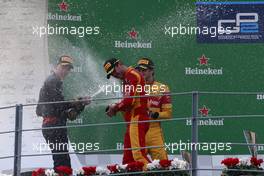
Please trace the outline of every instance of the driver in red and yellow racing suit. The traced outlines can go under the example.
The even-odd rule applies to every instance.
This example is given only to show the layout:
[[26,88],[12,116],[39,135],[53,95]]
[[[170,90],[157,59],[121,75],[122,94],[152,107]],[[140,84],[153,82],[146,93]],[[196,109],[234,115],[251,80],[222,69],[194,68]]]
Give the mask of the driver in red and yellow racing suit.
[[[169,94],[170,92],[168,86],[165,85],[154,80],[154,64],[150,59],[146,58],[143,58],[138,61],[136,69],[143,75],[146,81],[146,85],[149,85],[147,93],[151,95]],[[164,95],[162,96],[155,96],[149,97],[149,103],[150,117],[153,119],[168,119],[172,118],[172,110],[171,97],[168,95]],[[146,146],[164,146],[164,139],[162,130],[160,122],[151,122],[150,125],[149,129],[146,135]],[[157,148],[152,148],[148,149],[148,153],[151,156],[152,160],[157,159],[161,160],[166,159],[168,159],[167,153],[164,147],[161,147]]]
[[[149,121],[148,110],[148,97],[134,98],[130,98],[125,96],[142,96],[146,94],[144,90],[145,81],[142,75],[132,67],[128,67],[124,65],[117,59],[113,58],[106,61],[104,65],[105,70],[107,73],[107,77],[108,79],[112,76],[119,79],[123,81],[123,89],[124,97],[120,102],[115,104],[109,105],[106,111],[106,114],[111,117],[115,115],[119,111],[124,112],[124,118],[126,122],[137,122],[135,123],[127,124],[126,132],[124,139],[124,145],[123,164],[132,163],[130,162],[139,161],[144,163],[144,169],[146,169],[146,166],[150,161],[147,156],[147,149],[135,149],[145,147],[145,137],[149,127],[149,122],[138,123],[138,121]],[[137,86],[142,87],[141,91],[137,90]],[[131,150],[131,148],[135,150]]]

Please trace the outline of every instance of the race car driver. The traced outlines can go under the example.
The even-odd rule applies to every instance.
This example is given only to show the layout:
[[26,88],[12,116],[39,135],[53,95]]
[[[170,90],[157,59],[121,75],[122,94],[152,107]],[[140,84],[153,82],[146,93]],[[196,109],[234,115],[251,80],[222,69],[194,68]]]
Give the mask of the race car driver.
[[[171,98],[169,95],[165,95],[170,93],[168,86],[159,82],[155,80],[154,73],[154,63],[148,58],[143,58],[139,59],[137,64],[136,69],[142,74],[146,81],[146,85],[149,85],[147,93],[150,95],[156,95],[165,94],[161,96],[150,96],[149,99],[149,103],[150,117],[153,119],[168,119],[172,118],[172,109]],[[164,142],[164,138],[162,128],[160,122],[151,122],[149,128],[149,129],[146,135],[146,146],[163,146],[163,147],[157,147],[148,149],[148,154],[151,156],[152,160],[157,159],[161,160],[166,159],[168,159],[167,153],[164,147]]]
[[106,111],[106,114],[111,117],[115,115],[118,111],[124,112],[124,118],[126,122],[133,122],[128,124],[127,123],[126,132],[124,138],[124,145],[123,164],[139,161],[144,163],[144,169],[146,169],[146,165],[150,162],[149,158],[147,156],[146,149],[141,147],[145,147],[145,137],[149,127],[149,122],[139,122],[142,121],[149,121],[148,112],[148,97],[132,98],[127,97],[130,96],[144,96],[145,94],[144,88],[139,91],[135,87],[139,87],[143,88],[145,85],[145,81],[141,74],[133,68],[125,66],[119,59],[113,58],[108,60],[104,64],[104,68],[107,74],[108,80],[112,76],[123,81],[123,98],[120,102],[115,104],[109,105]]

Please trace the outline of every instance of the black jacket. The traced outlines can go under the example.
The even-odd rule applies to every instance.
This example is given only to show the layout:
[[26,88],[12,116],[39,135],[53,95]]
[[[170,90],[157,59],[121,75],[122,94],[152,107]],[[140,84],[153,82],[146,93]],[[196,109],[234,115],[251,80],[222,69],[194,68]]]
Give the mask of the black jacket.
[[[63,82],[53,73],[45,80],[44,84],[40,90],[39,97],[39,103],[44,102],[48,102],[63,101],[65,100],[63,94]],[[43,117],[48,116],[52,116],[57,118],[57,125],[66,125],[66,123],[68,115],[68,110],[75,107],[76,106],[72,103],[56,103],[54,104],[42,104],[37,105],[36,112],[37,115]],[[84,105],[81,110],[78,111],[83,111]]]

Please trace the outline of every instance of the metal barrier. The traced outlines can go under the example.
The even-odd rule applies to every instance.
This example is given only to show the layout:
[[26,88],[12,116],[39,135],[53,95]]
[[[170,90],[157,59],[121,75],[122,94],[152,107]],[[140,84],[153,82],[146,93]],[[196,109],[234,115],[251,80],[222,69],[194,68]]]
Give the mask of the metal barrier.
[[[194,144],[199,143],[198,136],[199,133],[198,128],[198,120],[202,118],[198,116],[198,105],[199,95],[206,94],[231,95],[252,95],[263,94],[263,92],[201,92],[195,91],[191,92],[186,92],[174,93],[166,94],[171,96],[180,95],[192,95],[192,117],[184,117],[168,119],[160,120],[153,120],[133,122],[122,122],[104,123],[100,123],[80,125],[72,125],[55,127],[41,128],[27,129],[23,130],[22,126],[23,118],[23,107],[28,106],[34,106],[38,104],[17,104],[16,106],[12,106],[0,107],[0,110],[14,108],[16,108],[15,123],[15,130],[9,131],[0,132],[0,135],[11,133],[15,133],[15,139],[14,143],[15,145],[14,156],[8,156],[0,157],[0,159],[14,158],[14,165],[13,176],[21,176],[21,158],[23,157],[51,155],[56,155],[67,154],[65,153],[54,153],[42,154],[22,155],[21,151],[22,147],[22,133],[26,131],[35,131],[45,129],[71,128],[86,127],[117,125],[137,123],[156,122],[160,122],[179,121],[188,119],[192,121],[191,133],[192,151],[192,155],[191,168],[186,170],[178,170],[181,171],[191,171],[192,176],[197,176],[198,170],[209,170],[222,171],[222,169],[202,168],[198,168],[198,152],[195,148]],[[218,116],[202,117],[205,118],[228,118],[259,117],[264,117],[264,115],[231,115],[227,116]],[[90,101],[98,101],[118,99],[122,99],[122,97],[113,97],[111,98],[94,98]],[[124,150],[135,150],[151,148],[159,148],[165,146],[146,146],[148,147],[134,148],[129,148]],[[235,143],[229,143],[232,145],[251,146],[249,145],[258,146],[264,146],[264,144],[257,144]],[[123,149],[109,149],[105,150],[98,150],[95,152],[108,152],[123,151]],[[165,94],[161,94],[159,95],[131,96],[125,98],[134,98],[147,97],[160,96]],[[61,101],[57,102],[50,102],[38,103],[41,104],[51,104],[71,102],[77,102],[75,101]],[[264,171],[254,170],[242,170],[247,172],[259,172],[264,173]],[[86,154],[93,153],[96,151],[89,151],[85,152],[81,152],[81,154]],[[130,172],[123,174],[112,174],[115,175],[130,175]],[[80,152],[66,152],[69,154],[77,154]],[[169,171],[150,171],[153,172],[171,172]],[[231,171],[242,171],[235,169],[228,169]],[[143,172],[133,172],[132,174],[143,173]],[[82,102],[79,99],[78,102]],[[144,172],[145,174],[149,172]]]

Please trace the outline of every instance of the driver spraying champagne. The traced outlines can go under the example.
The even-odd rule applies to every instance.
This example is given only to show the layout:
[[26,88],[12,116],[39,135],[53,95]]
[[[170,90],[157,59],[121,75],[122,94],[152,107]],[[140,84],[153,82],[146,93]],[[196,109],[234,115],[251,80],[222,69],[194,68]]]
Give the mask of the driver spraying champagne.
[[[104,68],[107,74],[108,80],[112,76],[123,81],[123,86],[129,88],[129,90],[123,92],[124,96],[121,102],[115,104],[109,105],[106,110],[106,114],[110,117],[115,116],[117,112],[123,112],[124,118],[126,122],[132,122],[127,124],[126,128],[126,132],[124,138],[124,145],[123,164],[126,164],[137,161],[144,163],[144,170],[146,170],[146,166],[150,161],[146,155],[145,142],[145,137],[149,127],[149,123],[145,121],[149,121],[148,110],[148,97],[130,97],[133,96],[143,96],[146,94],[144,90],[139,91],[136,87],[145,87],[145,81],[141,74],[133,68],[123,65],[121,61],[117,59],[113,58],[108,60],[104,64]],[[139,122],[143,120],[145,122]]]
[[[171,99],[169,95],[166,95],[170,93],[168,86],[165,85],[159,82],[155,81],[154,72],[154,63],[148,58],[141,58],[138,62],[136,68],[143,76],[146,82],[146,86],[149,90],[145,91],[150,95],[158,95],[163,94],[165,95],[157,96],[150,96],[149,99],[149,106],[150,116],[153,120],[158,119],[168,119],[172,118],[172,108]],[[149,129],[146,135],[146,146],[163,146],[163,147],[156,148],[149,148],[147,153],[151,155],[152,160],[157,159],[161,160],[166,159],[168,159],[167,153],[164,147],[164,142],[163,132],[161,126],[160,122],[151,122],[149,128]]]

